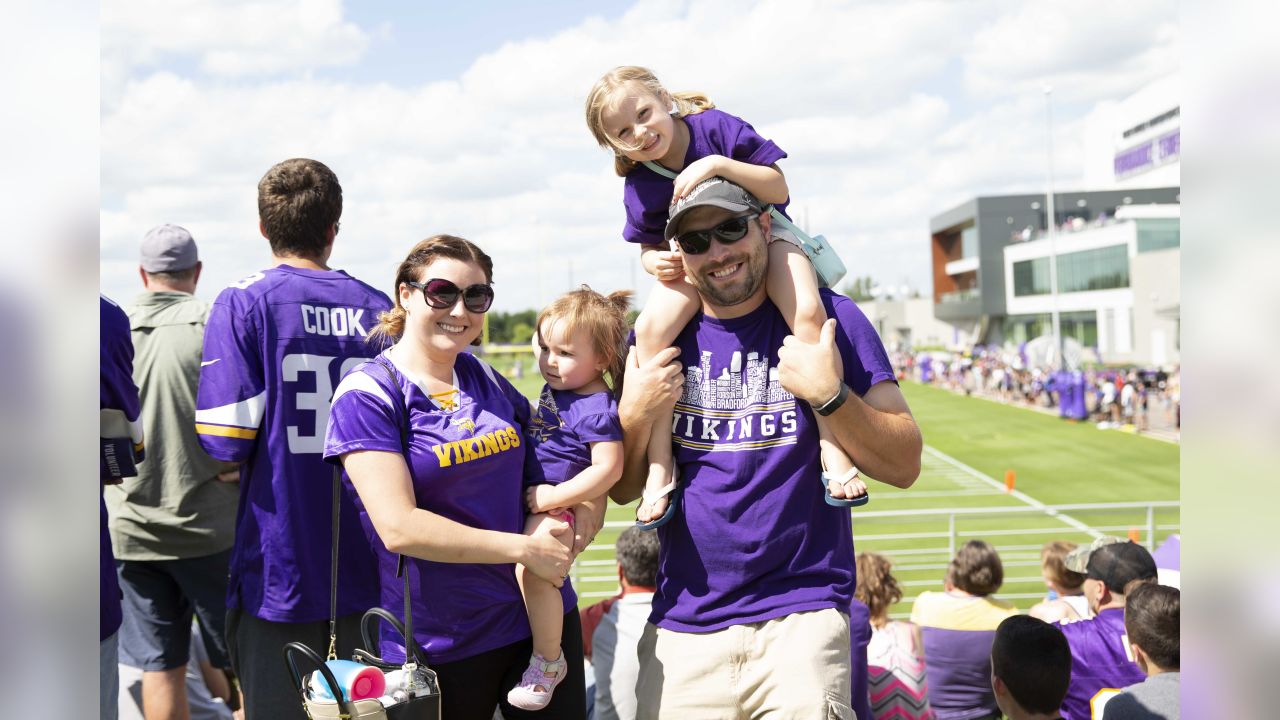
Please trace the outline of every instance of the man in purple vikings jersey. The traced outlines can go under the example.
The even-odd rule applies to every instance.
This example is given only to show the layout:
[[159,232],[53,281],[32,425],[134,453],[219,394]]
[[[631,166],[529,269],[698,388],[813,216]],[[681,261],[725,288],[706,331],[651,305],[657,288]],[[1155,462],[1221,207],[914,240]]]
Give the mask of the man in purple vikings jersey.
[[123,477],[136,475],[135,463],[141,461],[143,456],[141,410],[138,390],[132,379],[133,350],[128,317],[120,307],[102,295],[100,301],[100,411],[103,452],[100,491],[100,718],[117,718],[118,679],[117,633],[122,621],[121,598],[108,528],[108,516],[102,496],[102,484],[119,483]]
[[1101,538],[1089,546],[1079,548],[1068,555],[1064,562],[1068,569],[1086,574],[1084,590],[1095,616],[1091,619],[1059,624],[1070,645],[1072,657],[1072,679],[1061,710],[1065,720],[1095,720],[1094,703],[1113,693],[1104,692],[1118,690],[1143,681],[1146,677],[1133,656],[1124,623],[1126,599],[1125,592],[1130,583],[1157,580],[1157,567],[1149,552],[1140,545],[1111,538]]
[[[638,368],[632,360],[619,409],[627,446],[624,476],[610,494],[616,502],[629,502],[641,494],[650,421],[675,401],[674,450],[682,485],[675,517],[661,528],[661,561],[650,624],[640,642],[639,717],[707,717],[735,713],[812,717],[850,716],[851,650],[848,610],[853,600],[854,566],[850,513],[825,504],[813,411],[828,416],[836,439],[864,473],[899,487],[909,487],[918,475],[922,437],[896,384],[890,362],[871,324],[850,300],[823,290],[828,321],[817,344],[798,343],[764,289],[770,217],[758,200],[738,186],[714,177],[715,189],[694,188],[670,219],[676,233],[703,232],[711,238],[708,252],[685,257],[685,267],[703,302],[702,312],[678,335],[677,344]],[[751,218],[745,235],[721,234],[720,223],[741,216]]]
[[[328,265],[342,210],[342,192],[334,172],[315,160],[291,159],[272,167],[259,182],[258,200],[261,232],[270,241],[274,266],[229,286],[215,300],[206,328],[196,416],[200,444],[216,459],[243,463],[235,542],[230,563],[227,633],[232,664],[241,680],[248,718],[302,718],[304,713],[279,655],[282,644],[297,640],[321,651],[328,645],[331,527],[330,469],[321,456],[331,396],[342,374],[378,352],[366,339],[379,314],[392,305],[386,295]],[[376,568],[349,497],[342,496],[338,601],[340,656],[349,656],[356,639],[360,614],[377,602]]]

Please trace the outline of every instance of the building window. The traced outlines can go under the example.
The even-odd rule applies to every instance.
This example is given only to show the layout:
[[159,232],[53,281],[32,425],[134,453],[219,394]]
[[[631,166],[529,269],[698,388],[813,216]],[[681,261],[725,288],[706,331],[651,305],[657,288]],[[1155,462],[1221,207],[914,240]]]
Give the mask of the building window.
[[962,230],[960,234],[961,240],[961,258],[965,259],[978,256],[978,232],[976,226],[971,226]]
[[[1041,336],[1052,336],[1052,318],[1050,314],[1035,314],[1007,316],[1004,322],[1004,341],[1018,345]],[[1098,341],[1096,312],[1091,311],[1060,313],[1059,320],[1060,332],[1064,338],[1073,338],[1085,347],[1097,347]]]
[[1108,247],[1070,253],[1060,255],[1057,260],[1058,282],[1058,292],[1065,293],[1122,288],[1129,287],[1129,275],[1128,248],[1122,245]]
[[1142,253],[1178,247],[1180,246],[1180,220],[1175,218],[1166,219],[1136,219],[1137,245],[1138,252]]
[[1049,258],[1048,257],[1016,262],[1013,267],[1014,293],[1016,297],[1050,294]]

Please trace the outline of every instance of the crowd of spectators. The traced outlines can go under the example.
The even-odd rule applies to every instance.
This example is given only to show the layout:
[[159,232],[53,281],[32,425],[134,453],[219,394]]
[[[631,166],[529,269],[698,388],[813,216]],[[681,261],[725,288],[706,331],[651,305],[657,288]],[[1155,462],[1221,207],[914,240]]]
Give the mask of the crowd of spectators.
[[[947,388],[955,392],[987,398],[1009,404],[1038,408],[1097,423],[1103,429],[1131,426],[1139,433],[1157,427],[1170,428],[1176,432],[1180,427],[1180,368],[1096,368],[1072,373],[1033,366],[1019,353],[994,346],[978,346],[962,353],[940,351],[898,352],[893,354],[893,361],[900,378]],[[1070,397],[1073,388],[1082,385],[1083,398]]]
[[909,622],[889,620],[889,606],[903,598],[888,559],[870,552],[858,556],[858,597],[871,608],[873,639],[869,655],[873,719],[898,718],[952,720],[986,720],[1036,718],[1074,720],[1178,719],[1180,589],[1161,583],[1156,558],[1141,544],[1104,536],[1085,547],[1061,540],[1047,543],[1042,550],[1042,569],[1049,595],[1026,615],[995,596],[1004,581],[1000,554],[986,542],[973,539],[960,548],[946,569],[942,591],[925,591],[913,600]]

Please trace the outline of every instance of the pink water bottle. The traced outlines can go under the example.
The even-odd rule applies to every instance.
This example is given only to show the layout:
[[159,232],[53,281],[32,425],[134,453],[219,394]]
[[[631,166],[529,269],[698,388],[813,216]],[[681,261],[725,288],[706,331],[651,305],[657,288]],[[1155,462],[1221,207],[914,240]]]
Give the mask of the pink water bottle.
[[[339,688],[345,699],[352,701],[379,697],[384,693],[386,686],[384,674],[376,668],[349,660],[328,660],[325,664],[338,682]],[[333,696],[323,675],[317,671],[312,673],[309,683],[313,698],[323,700],[333,700]]]

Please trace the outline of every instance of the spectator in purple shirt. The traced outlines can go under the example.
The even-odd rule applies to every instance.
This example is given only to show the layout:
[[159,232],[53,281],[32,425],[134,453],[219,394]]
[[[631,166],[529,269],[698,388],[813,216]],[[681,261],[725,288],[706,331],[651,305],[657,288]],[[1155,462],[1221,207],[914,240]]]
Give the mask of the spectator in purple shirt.
[[[674,407],[673,445],[680,482],[673,519],[658,529],[662,548],[653,609],[639,645],[640,671],[637,692],[640,718],[748,716],[851,717],[850,610],[855,585],[851,513],[825,503],[814,414],[826,415],[830,429],[858,467],[880,481],[907,488],[918,476],[922,440],[875,330],[851,300],[823,290],[828,321],[817,344],[796,340],[765,289],[770,218],[760,201],[736,184],[715,178],[710,187],[697,186],[668,221],[675,233],[707,231],[709,251],[685,257],[685,268],[702,301],[701,312],[680,332],[675,345],[639,366],[632,355],[619,409],[624,435],[624,475],[610,495],[624,504],[639,497],[647,474],[646,451],[653,420]],[[732,216],[749,218],[744,234],[722,234],[715,229]]]
[[1065,562],[1068,569],[1086,574],[1084,590],[1095,616],[1088,620],[1060,623],[1061,628],[1069,643],[1073,659],[1072,680],[1062,707],[1064,720],[1088,720],[1093,717],[1093,704],[1103,690],[1119,690],[1142,681],[1146,678],[1133,658],[1126,636],[1125,621],[1126,590],[1136,581],[1156,581],[1157,568],[1149,552],[1139,544],[1104,537],[1069,554]]

